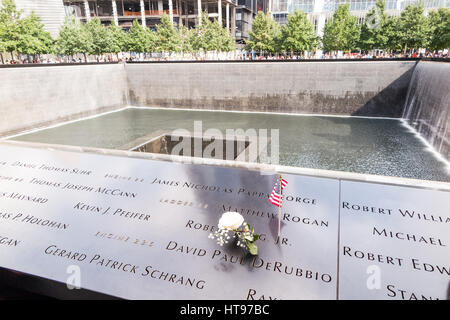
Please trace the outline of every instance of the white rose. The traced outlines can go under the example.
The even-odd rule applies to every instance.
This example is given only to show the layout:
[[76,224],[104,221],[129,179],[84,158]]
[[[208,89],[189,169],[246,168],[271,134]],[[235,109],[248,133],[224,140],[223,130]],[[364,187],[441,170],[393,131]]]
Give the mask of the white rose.
[[223,229],[234,230],[238,229],[242,224],[244,221],[244,219],[242,215],[236,212],[225,212],[220,219],[218,225],[219,229]]

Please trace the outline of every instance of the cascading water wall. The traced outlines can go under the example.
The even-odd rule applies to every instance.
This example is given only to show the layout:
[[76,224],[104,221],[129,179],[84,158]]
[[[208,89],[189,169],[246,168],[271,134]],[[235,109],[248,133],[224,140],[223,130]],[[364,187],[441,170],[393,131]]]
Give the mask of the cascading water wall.
[[415,68],[410,83],[403,113],[404,120],[420,134],[438,152],[446,159],[450,160],[450,63],[444,62],[434,62],[420,61]]

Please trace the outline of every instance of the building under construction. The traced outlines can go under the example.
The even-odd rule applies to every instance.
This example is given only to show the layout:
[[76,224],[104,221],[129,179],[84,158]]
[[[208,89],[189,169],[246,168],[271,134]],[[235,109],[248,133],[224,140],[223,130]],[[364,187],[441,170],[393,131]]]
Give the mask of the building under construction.
[[138,20],[144,26],[153,28],[161,21],[161,16],[165,13],[169,15],[173,23],[186,26],[191,28],[200,22],[202,12],[206,12],[211,19],[217,19],[224,26],[230,29],[232,33],[235,29],[235,16],[237,0],[92,0],[81,0],[76,1],[64,0],[65,15],[74,15],[83,21],[96,17],[106,24],[108,24],[112,21],[126,29],[129,28],[134,20]]
[[142,24],[153,29],[159,23],[163,13],[167,13],[176,24],[180,24],[192,28],[200,21],[201,12],[207,12],[210,19],[217,19],[230,30],[237,43],[244,43],[249,38],[252,22],[258,11],[267,12],[269,0],[37,0],[15,0],[17,6],[27,14],[33,11],[41,17],[46,29],[56,38],[60,27],[63,23],[66,16],[75,16],[84,22],[94,17],[98,17],[104,24],[108,25],[113,21],[124,29],[128,29],[134,20],[138,20]]

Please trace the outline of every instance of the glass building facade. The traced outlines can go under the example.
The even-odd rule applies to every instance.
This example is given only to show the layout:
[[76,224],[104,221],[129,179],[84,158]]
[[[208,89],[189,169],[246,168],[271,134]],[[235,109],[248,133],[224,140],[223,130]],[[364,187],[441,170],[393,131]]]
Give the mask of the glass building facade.
[[252,22],[258,11],[262,11],[266,13],[267,9],[268,0],[238,0],[237,4],[236,13],[236,41],[244,43],[249,37],[249,33],[251,30]]
[[[348,4],[351,12],[358,17],[358,22],[362,23],[367,12],[376,4],[376,0],[273,0],[272,11],[273,17],[279,24],[286,24],[288,14],[296,10],[301,10],[307,13],[308,17],[313,24],[318,35],[322,35],[323,27],[327,20],[331,18],[335,10],[342,4]],[[399,15],[404,8],[410,4],[422,3],[426,11],[433,10],[442,7],[450,7],[450,0],[385,0],[385,10],[387,14],[394,15]]]
[[[376,4],[376,0],[298,0],[273,0],[273,5],[272,10],[274,13],[279,12],[291,12],[297,9],[301,10],[307,13],[310,13],[314,11],[314,6],[318,4],[315,2],[320,2],[324,3],[321,7],[323,12],[334,12],[340,4],[349,4],[350,11],[366,11]],[[385,10],[391,10],[404,9],[407,5],[422,2],[425,8],[429,8],[450,7],[450,0],[385,0]]]

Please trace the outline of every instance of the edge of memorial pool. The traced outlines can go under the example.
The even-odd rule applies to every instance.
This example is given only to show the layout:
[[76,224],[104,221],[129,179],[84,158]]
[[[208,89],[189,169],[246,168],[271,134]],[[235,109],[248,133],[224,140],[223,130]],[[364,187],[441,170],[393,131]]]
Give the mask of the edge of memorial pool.
[[317,177],[341,180],[364,182],[427,189],[446,191],[450,191],[450,183],[438,181],[424,180],[387,176],[365,174],[349,172],[307,168],[247,162],[227,160],[220,160],[205,158],[170,155],[129,151],[98,148],[73,146],[8,140],[2,140],[0,145],[16,147],[42,149],[51,151],[56,150],[69,152],[88,153],[111,156],[172,162],[197,165],[203,165],[224,167],[240,169],[245,169],[253,171],[259,171],[265,175],[281,173]]

